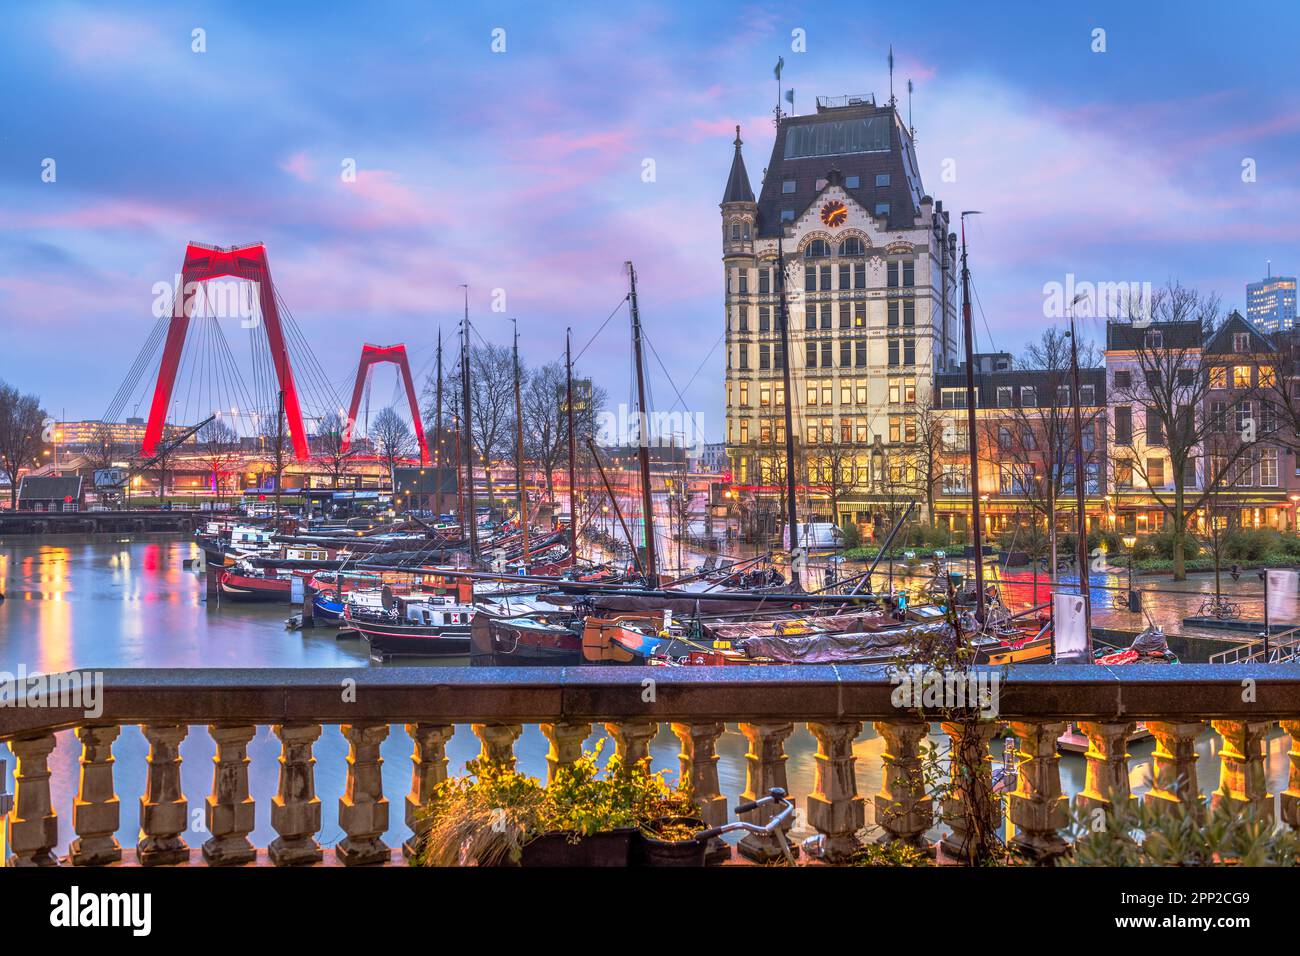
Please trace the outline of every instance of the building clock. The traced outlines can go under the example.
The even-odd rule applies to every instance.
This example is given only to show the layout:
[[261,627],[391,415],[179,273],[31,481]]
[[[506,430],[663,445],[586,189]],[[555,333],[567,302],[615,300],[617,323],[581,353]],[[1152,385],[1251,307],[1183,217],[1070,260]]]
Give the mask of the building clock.
[[847,219],[847,210],[843,202],[837,201],[828,201],[822,208],[820,212],[820,219],[826,225],[833,228],[843,225]]

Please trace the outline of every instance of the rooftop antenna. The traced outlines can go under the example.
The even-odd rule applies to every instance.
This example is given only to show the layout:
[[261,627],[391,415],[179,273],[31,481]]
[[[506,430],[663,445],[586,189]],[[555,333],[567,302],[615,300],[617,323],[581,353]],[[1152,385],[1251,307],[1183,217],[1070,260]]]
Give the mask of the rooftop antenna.
[[913,81],[909,78],[907,82],[909,117],[909,132],[912,139],[915,140],[915,128],[912,119],[912,107]]
[[774,122],[779,128],[779,123],[782,115],[781,106],[781,75],[784,64],[784,59],[780,55],[774,69],[774,73],[776,81],[778,97],[774,113],[775,118]]
[[889,48],[888,57],[889,82],[890,90],[890,99],[889,101],[891,108],[896,107],[896,99],[894,95],[893,88],[894,57],[891,44]]

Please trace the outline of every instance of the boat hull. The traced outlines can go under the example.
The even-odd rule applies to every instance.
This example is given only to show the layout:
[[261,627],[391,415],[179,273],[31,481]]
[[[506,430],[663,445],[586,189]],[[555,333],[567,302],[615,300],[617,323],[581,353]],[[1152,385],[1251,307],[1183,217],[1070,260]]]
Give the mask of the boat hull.
[[357,631],[369,644],[373,655],[383,658],[401,656],[467,656],[470,651],[470,626],[431,626],[408,624],[390,624],[367,621],[350,617],[345,619],[346,624]]
[[223,598],[245,602],[273,602],[288,603],[291,599],[291,581],[287,579],[254,577],[227,571],[220,576],[219,585]]

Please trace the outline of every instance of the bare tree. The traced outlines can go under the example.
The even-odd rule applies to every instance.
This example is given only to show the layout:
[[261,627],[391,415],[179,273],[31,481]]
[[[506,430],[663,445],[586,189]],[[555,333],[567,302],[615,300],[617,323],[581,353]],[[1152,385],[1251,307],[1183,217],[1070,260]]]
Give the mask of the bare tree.
[[82,453],[88,465],[94,469],[103,469],[112,466],[113,462],[124,457],[126,450],[124,444],[117,439],[110,424],[102,421],[96,423],[91,430],[90,440],[83,446]]
[[289,457],[292,452],[292,444],[282,415],[278,410],[274,417],[263,417],[259,424],[259,435],[262,453],[273,474],[277,496],[282,492],[283,476]]
[[386,464],[391,478],[397,460],[410,457],[415,444],[412,430],[391,405],[380,410],[370,425],[369,432],[377,454]]
[[38,463],[45,442],[44,437],[46,414],[36,396],[31,394],[24,395],[6,383],[0,382],[0,463],[10,479],[10,508],[16,508],[20,471]]
[[[470,349],[470,388],[472,408],[469,429],[475,451],[485,471],[487,496],[490,502],[493,497],[493,467],[495,458],[513,456],[514,414],[513,377],[514,363],[512,349],[500,345],[486,344]],[[459,407],[462,394],[461,366],[458,361],[445,377],[446,388]]]
[[561,400],[564,394],[566,379],[563,363],[556,361],[528,372],[522,387],[521,405],[524,422],[524,452],[542,471],[549,501],[554,504],[554,472],[567,460],[567,421]]
[[212,478],[212,486],[219,501],[223,496],[229,482],[232,467],[238,463],[238,436],[232,427],[220,419],[214,419],[203,426],[197,434],[199,455]]
[[[1175,283],[1152,296],[1149,321],[1111,322],[1108,328],[1109,350],[1126,352],[1127,380],[1114,385],[1117,376],[1113,370],[1110,404],[1131,408],[1132,420],[1128,427],[1115,427],[1116,479],[1122,483],[1125,475],[1136,476],[1155,502],[1164,510],[1171,531],[1174,580],[1186,579],[1185,550],[1190,520],[1212,495],[1233,478],[1244,455],[1248,456],[1262,434],[1253,415],[1253,401],[1259,394],[1258,383],[1233,382],[1230,390],[1221,377],[1222,357],[1208,354],[1206,348],[1221,324],[1218,296],[1206,295]],[[1222,412],[1211,401],[1225,401]],[[1163,468],[1166,456],[1170,466],[1167,474]]]
[[350,426],[340,413],[333,413],[322,418],[317,428],[313,443],[314,457],[329,474],[332,488],[338,488],[340,477],[347,472],[350,463],[357,451],[348,443]]

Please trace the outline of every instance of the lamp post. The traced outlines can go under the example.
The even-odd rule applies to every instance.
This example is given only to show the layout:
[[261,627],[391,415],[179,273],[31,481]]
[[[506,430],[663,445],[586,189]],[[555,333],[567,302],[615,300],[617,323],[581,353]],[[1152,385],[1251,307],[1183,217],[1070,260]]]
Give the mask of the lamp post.
[[1137,539],[1135,534],[1128,534],[1123,536],[1121,540],[1128,552],[1128,607],[1130,612],[1136,613],[1141,611],[1140,598],[1134,588],[1133,554]]

